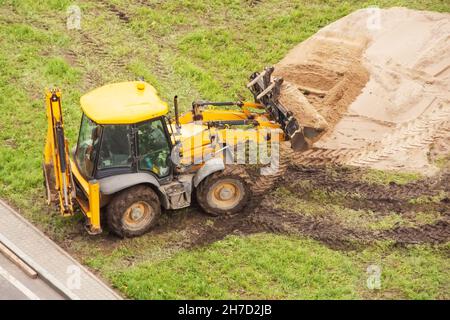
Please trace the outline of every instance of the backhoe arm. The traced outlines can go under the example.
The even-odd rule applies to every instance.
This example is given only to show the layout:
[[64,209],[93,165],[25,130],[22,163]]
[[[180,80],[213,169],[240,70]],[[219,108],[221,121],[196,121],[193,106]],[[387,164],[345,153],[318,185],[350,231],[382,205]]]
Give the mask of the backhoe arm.
[[74,192],[73,181],[70,164],[68,142],[64,134],[64,128],[61,105],[61,92],[57,89],[46,91],[46,112],[48,124],[47,134],[44,152],[44,174],[47,191],[47,200],[49,204],[53,201],[59,203],[61,214],[65,215],[69,215],[73,214],[73,203],[72,201]]

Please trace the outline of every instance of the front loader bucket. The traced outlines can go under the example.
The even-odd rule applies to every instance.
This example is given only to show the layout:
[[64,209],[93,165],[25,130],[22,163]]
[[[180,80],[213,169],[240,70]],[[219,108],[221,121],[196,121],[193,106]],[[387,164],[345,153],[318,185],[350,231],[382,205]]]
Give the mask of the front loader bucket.
[[325,120],[309,102],[303,94],[296,87],[280,78],[271,78],[274,68],[269,67],[260,73],[257,72],[251,75],[250,80],[247,86],[252,93],[256,102],[262,104],[271,116],[271,119],[279,123],[282,129],[291,142],[292,149],[296,151],[304,151],[310,148],[312,144],[326,129],[328,125]]

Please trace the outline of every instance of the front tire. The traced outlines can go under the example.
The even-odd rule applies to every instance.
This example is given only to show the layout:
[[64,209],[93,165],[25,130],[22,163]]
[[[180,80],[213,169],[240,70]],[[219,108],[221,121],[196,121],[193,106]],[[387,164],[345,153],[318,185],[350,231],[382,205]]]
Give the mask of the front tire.
[[150,187],[146,186],[140,185],[122,191],[116,195],[107,207],[107,223],[110,230],[112,232],[120,237],[134,237],[142,235],[148,231],[154,226],[161,213],[161,208],[159,199],[157,195]]
[[227,168],[223,171],[214,173],[203,180],[196,189],[197,201],[203,210],[213,216],[219,216],[232,215],[241,212],[247,204],[250,198],[250,189],[245,179],[245,173],[238,169],[229,169]]

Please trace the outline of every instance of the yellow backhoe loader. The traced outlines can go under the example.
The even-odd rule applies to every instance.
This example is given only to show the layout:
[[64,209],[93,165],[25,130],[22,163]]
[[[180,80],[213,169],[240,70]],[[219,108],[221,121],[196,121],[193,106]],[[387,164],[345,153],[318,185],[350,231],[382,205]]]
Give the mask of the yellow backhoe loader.
[[100,233],[104,224],[110,231],[121,237],[141,236],[154,225],[162,209],[177,209],[189,206],[194,195],[199,205],[208,213],[215,216],[238,213],[244,208],[250,197],[250,190],[247,182],[239,175],[228,169],[235,160],[235,146],[244,143],[268,144],[278,140],[290,140],[293,149],[302,150],[308,146],[304,134],[306,130],[278,100],[282,79],[272,79],[273,67],[252,75],[247,86],[254,96],[255,102],[215,102],[201,101],[193,102],[192,110],[179,116],[177,98],[174,98],[174,119],[169,118],[168,105],[159,98],[155,89],[143,80],[110,84],[96,89],[81,97],[80,102],[83,113],[76,147],[70,150],[65,136],[61,104],[61,92],[57,89],[46,91],[46,108],[48,127],[43,167],[48,204],[56,203],[63,215],[72,215],[76,202],[86,218],[86,228],[91,235]]

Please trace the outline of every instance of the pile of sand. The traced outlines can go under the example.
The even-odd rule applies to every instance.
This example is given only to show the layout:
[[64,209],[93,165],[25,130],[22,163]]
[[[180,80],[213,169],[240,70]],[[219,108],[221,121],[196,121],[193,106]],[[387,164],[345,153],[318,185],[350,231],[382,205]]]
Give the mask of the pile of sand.
[[[379,168],[399,168],[431,171],[428,156],[429,147],[436,142],[447,144],[450,138],[450,14],[417,11],[401,8],[394,8],[386,10],[374,9],[359,10],[329,25],[296,47],[276,65],[274,75],[283,77],[287,87],[294,86],[305,96],[311,107],[319,112],[320,116],[312,115],[312,126],[327,127],[325,134],[314,145],[317,153],[326,150],[336,150],[335,154],[344,163],[371,166]],[[293,93],[285,93],[282,102],[287,105]],[[313,150],[308,156],[314,156]]]

